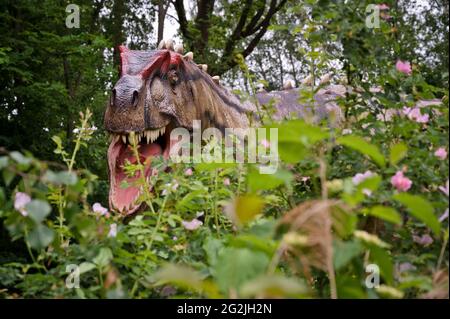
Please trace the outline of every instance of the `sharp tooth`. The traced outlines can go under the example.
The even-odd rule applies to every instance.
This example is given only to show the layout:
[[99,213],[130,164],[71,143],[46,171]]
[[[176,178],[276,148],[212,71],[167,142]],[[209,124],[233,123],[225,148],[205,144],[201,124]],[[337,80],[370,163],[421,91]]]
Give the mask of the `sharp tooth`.
[[122,140],[124,144],[127,144],[127,140],[126,135],[122,135],[121,138],[122,136]]
[[150,135],[148,131],[146,131],[145,134],[147,142],[148,145],[150,140]]

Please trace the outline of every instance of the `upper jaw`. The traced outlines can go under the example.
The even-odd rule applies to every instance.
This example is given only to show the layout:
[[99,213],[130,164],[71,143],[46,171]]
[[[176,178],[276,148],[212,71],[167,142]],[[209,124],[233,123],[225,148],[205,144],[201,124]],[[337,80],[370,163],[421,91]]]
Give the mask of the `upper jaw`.
[[127,131],[113,132],[109,131],[111,138],[111,142],[117,136],[122,139],[123,143],[133,145],[132,134],[129,133],[134,133],[136,143],[145,142],[148,144],[152,143],[158,139],[158,137],[165,135],[167,125],[161,127],[142,130],[140,131]]

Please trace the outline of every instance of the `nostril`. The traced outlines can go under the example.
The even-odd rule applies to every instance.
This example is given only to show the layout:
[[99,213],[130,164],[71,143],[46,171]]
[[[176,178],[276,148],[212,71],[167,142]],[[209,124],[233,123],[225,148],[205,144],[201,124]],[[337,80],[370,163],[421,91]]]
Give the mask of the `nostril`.
[[115,105],[116,97],[116,89],[112,89],[112,93],[110,97],[110,103],[111,105]]
[[133,92],[132,99],[132,103],[133,107],[136,107],[138,103],[139,98],[139,94],[138,91],[134,90]]

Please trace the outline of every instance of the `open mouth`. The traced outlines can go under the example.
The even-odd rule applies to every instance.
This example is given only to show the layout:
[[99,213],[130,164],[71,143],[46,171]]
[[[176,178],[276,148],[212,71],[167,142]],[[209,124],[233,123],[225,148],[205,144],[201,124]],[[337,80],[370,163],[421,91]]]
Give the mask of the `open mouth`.
[[[132,135],[125,133],[117,134],[112,132],[112,140],[108,150],[108,161],[110,176],[110,185],[109,200],[110,208],[119,212],[124,215],[128,215],[137,211],[142,204],[137,201],[143,191],[142,187],[136,186],[136,181],[142,178],[142,170],[137,170],[133,176],[126,172],[124,166],[128,163],[133,164],[137,164],[138,160],[133,149]],[[171,142],[170,141],[170,133],[171,129],[170,124],[168,126],[134,133],[138,153],[139,161],[144,167],[143,171],[147,183],[150,183],[150,177],[157,172],[152,166],[152,160],[158,156],[162,156],[167,159],[169,156]]]

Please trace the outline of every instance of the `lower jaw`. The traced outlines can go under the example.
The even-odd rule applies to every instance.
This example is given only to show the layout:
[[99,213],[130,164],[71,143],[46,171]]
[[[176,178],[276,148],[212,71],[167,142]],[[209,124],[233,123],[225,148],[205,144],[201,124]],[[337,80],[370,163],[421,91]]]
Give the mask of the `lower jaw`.
[[[124,172],[123,165],[127,159],[132,165],[137,163],[134,153],[130,144],[128,144],[128,139],[124,142],[122,136],[113,136],[113,139],[108,150],[108,161],[110,177],[110,183],[109,202],[111,210],[116,211],[125,216],[139,212],[145,205],[139,200],[143,192],[143,182],[147,183],[151,190],[150,181],[151,174],[157,174],[156,169],[153,169],[151,163],[156,156],[162,156],[167,159],[170,153],[170,129],[155,140],[147,140],[145,135],[141,140],[138,148],[139,154],[139,161],[144,167],[144,182],[141,176],[141,170],[138,170],[132,178]],[[126,188],[120,188],[125,181],[128,184]]]

